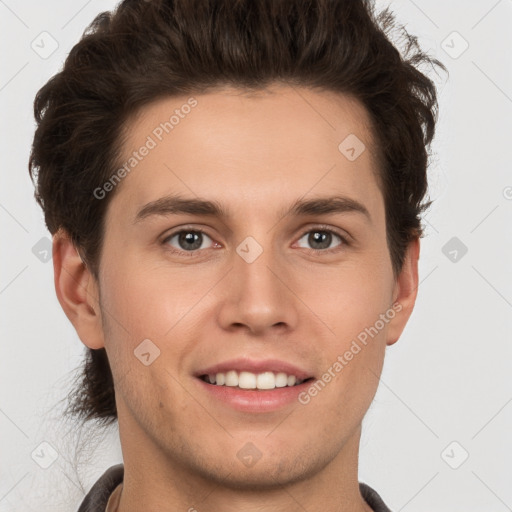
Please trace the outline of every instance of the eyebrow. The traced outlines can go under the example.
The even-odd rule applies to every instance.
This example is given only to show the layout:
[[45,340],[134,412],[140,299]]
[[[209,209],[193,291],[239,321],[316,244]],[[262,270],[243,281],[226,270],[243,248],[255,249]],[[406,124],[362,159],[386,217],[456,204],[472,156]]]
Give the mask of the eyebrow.
[[[229,211],[216,201],[193,198],[185,198],[178,195],[168,195],[146,204],[139,210],[135,217],[134,224],[153,216],[166,216],[180,214],[202,215],[210,217],[229,218]],[[280,219],[287,215],[303,216],[330,215],[344,213],[362,213],[371,223],[371,217],[367,208],[361,203],[351,198],[340,196],[330,196],[328,197],[320,197],[307,200],[301,199],[296,200],[290,207],[281,211]]]

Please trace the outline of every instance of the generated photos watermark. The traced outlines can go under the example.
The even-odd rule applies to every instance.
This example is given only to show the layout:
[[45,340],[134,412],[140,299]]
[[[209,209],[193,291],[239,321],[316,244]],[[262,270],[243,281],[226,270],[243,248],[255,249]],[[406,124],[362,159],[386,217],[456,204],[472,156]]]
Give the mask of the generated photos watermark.
[[187,116],[198,103],[194,97],[190,97],[179,109],[175,109],[173,113],[168,120],[161,123],[152,130],[151,134],[147,136],[145,143],[138,148],[138,150],[134,150],[129,158],[125,161],[121,167],[117,169],[103,185],[94,189],[93,194],[96,199],[101,200],[110,192],[152,151],[164,138],[168,134]]
[[379,334],[384,328],[403,308],[402,304],[395,302],[385,313],[381,313],[373,325],[367,327],[358,334],[356,338],[352,340],[350,347],[342,355],[338,355],[336,360],[319,379],[312,383],[306,391],[301,392],[298,396],[298,401],[303,405],[309,404],[312,398],[318,395],[326,386],[330,382],[343,370],[355,356],[361,352],[362,346],[366,346],[369,341]]

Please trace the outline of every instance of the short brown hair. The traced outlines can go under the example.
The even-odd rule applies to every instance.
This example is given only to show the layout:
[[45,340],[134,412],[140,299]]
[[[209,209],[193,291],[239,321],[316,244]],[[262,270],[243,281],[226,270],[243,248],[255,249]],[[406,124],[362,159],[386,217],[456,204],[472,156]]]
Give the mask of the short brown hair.
[[[402,56],[387,35],[397,24],[388,8],[377,14],[371,0],[124,0],[115,11],[100,13],[72,49],[62,69],[39,90],[33,106],[37,123],[29,164],[31,177],[37,180],[35,197],[43,209],[47,226],[52,235],[60,228],[67,232],[95,277],[98,273],[106,209],[115,191],[100,201],[92,193],[110,178],[116,168],[122,144],[122,129],[138,109],[159,98],[177,95],[204,93],[221,86],[258,90],[280,83],[348,94],[359,100],[369,113],[379,157],[379,174],[386,211],[387,240],[395,276],[400,272],[408,242],[422,235],[420,215],[430,203],[423,202],[427,189],[428,148],[433,138],[437,116],[437,97],[434,83],[418,69],[420,65],[445,67],[437,60],[422,52],[416,39],[399,26],[406,45]],[[108,423],[117,419],[113,380],[105,350],[88,350],[82,374],[70,401],[70,412],[86,420],[96,418]]]

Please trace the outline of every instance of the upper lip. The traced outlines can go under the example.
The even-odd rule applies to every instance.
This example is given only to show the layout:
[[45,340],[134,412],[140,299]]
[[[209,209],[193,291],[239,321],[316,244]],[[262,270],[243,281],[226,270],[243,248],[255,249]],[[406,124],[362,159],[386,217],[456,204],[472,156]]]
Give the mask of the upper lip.
[[288,375],[293,375],[300,379],[304,380],[312,377],[312,374],[305,370],[291,364],[287,362],[275,359],[255,360],[244,358],[237,358],[213,365],[203,369],[195,373],[196,378],[204,375],[220,373],[226,373],[227,371],[234,370],[238,372],[245,371],[257,374],[267,371],[271,371],[275,373],[285,373]]

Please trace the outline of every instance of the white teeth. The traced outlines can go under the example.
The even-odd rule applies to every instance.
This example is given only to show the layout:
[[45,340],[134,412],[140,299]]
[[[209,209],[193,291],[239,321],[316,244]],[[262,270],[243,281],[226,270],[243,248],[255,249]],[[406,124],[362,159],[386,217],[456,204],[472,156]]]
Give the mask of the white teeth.
[[257,378],[255,374],[249,372],[241,371],[238,377],[238,386],[243,389],[254,389],[256,388],[256,384]]
[[275,377],[273,373],[274,372],[266,372],[257,375],[256,384],[257,382],[257,388],[260,389],[273,389],[276,387],[275,384]]
[[296,377],[292,375],[291,375],[287,377],[287,385],[290,386],[291,386],[295,385],[296,381]]
[[275,376],[275,386],[278,387],[283,387],[287,386],[287,380],[288,378],[286,374],[281,372]]
[[225,385],[228,386],[232,386],[234,387],[238,386],[238,375],[236,371],[228,371],[225,376]]
[[293,375],[288,375],[283,372],[276,373],[269,371],[257,374],[251,372],[243,371],[239,373],[233,370],[224,373],[222,371],[215,374],[210,374],[204,377],[204,380],[210,384],[223,385],[230,387],[238,387],[242,389],[254,389],[267,390],[289,386],[289,387],[300,384],[304,381]]

